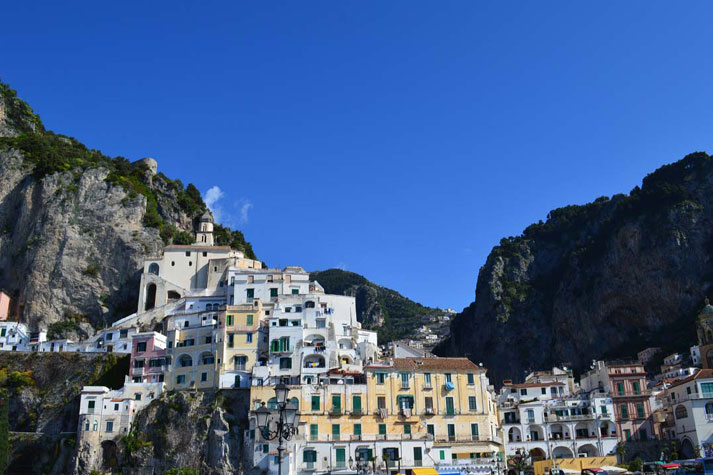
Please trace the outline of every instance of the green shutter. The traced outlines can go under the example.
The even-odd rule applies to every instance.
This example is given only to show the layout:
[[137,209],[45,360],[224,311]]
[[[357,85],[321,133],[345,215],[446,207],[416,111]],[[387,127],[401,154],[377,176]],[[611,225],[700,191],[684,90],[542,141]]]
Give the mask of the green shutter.
[[318,395],[312,395],[311,402],[311,407],[312,411],[319,411],[320,409],[320,396]]
[[354,395],[353,398],[353,411],[357,413],[361,413],[361,396],[359,395]]
[[341,412],[341,396],[339,395],[333,395],[332,398],[332,408],[333,412]]
[[378,431],[379,429],[379,435],[385,435],[386,433],[386,424],[379,424]]
[[336,459],[337,463],[344,463],[345,461],[345,449],[343,448],[337,448],[336,451]]
[[408,424],[408,423],[404,425],[404,434],[411,434],[411,424]]
[[332,424],[332,435],[337,436],[341,435],[340,434],[340,424]]
[[246,320],[246,325],[251,326],[249,325],[253,325],[253,315],[247,315]]
[[361,424],[354,424],[354,435],[360,436],[361,434]]
[[310,435],[312,440],[317,440],[318,436],[318,425],[316,424],[310,424]]

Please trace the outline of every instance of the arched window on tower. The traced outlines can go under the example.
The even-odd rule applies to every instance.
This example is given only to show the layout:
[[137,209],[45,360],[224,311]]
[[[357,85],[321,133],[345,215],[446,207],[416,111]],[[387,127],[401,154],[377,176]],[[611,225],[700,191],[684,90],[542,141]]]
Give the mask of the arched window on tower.
[[149,265],[148,272],[155,275],[159,275],[159,266],[157,263],[153,263]]

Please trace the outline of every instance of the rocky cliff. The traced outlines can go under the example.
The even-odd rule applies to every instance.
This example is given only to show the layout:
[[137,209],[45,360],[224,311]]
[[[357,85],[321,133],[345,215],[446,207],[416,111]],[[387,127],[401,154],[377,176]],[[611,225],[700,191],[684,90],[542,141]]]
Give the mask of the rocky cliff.
[[80,442],[73,473],[88,474],[93,470],[136,475],[164,473],[168,470],[182,469],[181,473],[221,475],[243,473],[251,468],[243,465],[243,436],[247,427],[247,416],[249,408],[249,389],[213,391],[172,391],[164,393],[138,414],[131,433],[121,439],[117,444],[105,443],[99,448]]
[[[7,404],[7,427],[9,431],[8,463],[7,474],[46,473],[51,474],[71,473],[71,462],[76,444],[76,435],[81,387],[85,385],[103,385],[113,388],[121,387],[128,369],[129,356],[118,357],[113,354],[27,353],[15,353],[1,352],[0,357],[0,404]],[[4,453],[0,447],[0,460]],[[6,421],[0,420],[1,427]]]
[[649,175],[630,194],[600,198],[585,206],[570,206],[551,211],[546,222],[530,225],[520,236],[503,239],[492,251],[479,272],[474,302],[452,322],[451,337],[436,349],[439,355],[468,355],[473,361],[485,363],[493,381],[499,384],[503,378],[521,379],[527,370],[565,363],[580,371],[586,369],[594,358],[631,357],[646,346],[661,346],[665,349],[684,351],[695,342],[694,318],[713,282],[713,158],[704,153],[694,153]]
[[312,272],[309,279],[318,281],[324,288],[326,293],[355,297],[358,320],[363,324],[364,328],[377,330],[380,343],[393,340],[412,336],[415,329],[421,325],[433,323],[435,316],[445,314],[442,310],[424,306],[405,297],[394,290],[374,284],[361,275],[339,269],[331,269],[324,271]]
[[[33,327],[50,327],[55,336],[67,335],[81,337],[104,325],[135,311],[140,268],[145,256],[158,254],[165,243],[191,243],[194,220],[206,210],[198,189],[155,172],[156,162],[149,159],[132,163],[121,157],[111,158],[88,148],[73,138],[47,131],[38,116],[6,85],[0,82],[0,287],[8,290],[15,302],[14,312]],[[218,226],[215,233],[219,244],[231,245],[254,258],[253,250],[240,232]]]

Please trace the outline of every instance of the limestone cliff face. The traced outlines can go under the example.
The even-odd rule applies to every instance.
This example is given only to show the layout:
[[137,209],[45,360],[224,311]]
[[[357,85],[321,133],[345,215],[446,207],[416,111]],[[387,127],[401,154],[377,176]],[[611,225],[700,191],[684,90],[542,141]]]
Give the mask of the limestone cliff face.
[[492,251],[479,273],[474,302],[453,321],[450,338],[436,349],[440,355],[466,355],[488,367],[493,382],[499,384],[503,378],[521,379],[526,371],[564,363],[579,371],[586,369],[595,357],[631,357],[646,346],[661,346],[667,349],[684,351],[695,342],[694,316],[713,283],[713,159],[704,153],[696,153],[652,173],[629,194],[599,199],[585,206],[571,206],[552,211],[547,221],[530,226],[518,237],[504,239]]
[[104,325],[135,311],[140,268],[146,255],[157,255],[166,243],[192,241],[193,220],[206,210],[196,188],[167,178],[144,163],[131,164],[123,158],[111,158],[89,149],[74,139],[46,131],[38,117],[8,86],[0,83],[0,287],[9,291],[16,305],[15,310],[20,319],[37,329],[66,319],[72,323],[61,328],[66,336],[79,337],[92,332],[92,327]]

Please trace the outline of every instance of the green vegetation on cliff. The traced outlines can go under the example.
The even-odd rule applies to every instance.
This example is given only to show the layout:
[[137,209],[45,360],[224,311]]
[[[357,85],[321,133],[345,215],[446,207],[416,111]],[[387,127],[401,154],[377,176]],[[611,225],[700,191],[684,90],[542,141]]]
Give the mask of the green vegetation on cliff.
[[[128,191],[128,200],[142,194],[146,200],[146,208],[143,221],[146,226],[158,229],[164,243],[188,244],[193,242],[192,230],[179,229],[169,223],[159,204],[158,189],[167,189],[175,193],[177,206],[188,216],[195,219],[206,211],[206,206],[198,189],[190,182],[185,188],[181,180],[172,180],[160,173],[150,178],[147,164],[133,163],[123,157],[108,157],[98,150],[88,148],[76,139],[46,130],[39,117],[26,102],[22,101],[14,90],[0,80],[0,100],[5,104],[6,122],[18,132],[16,136],[0,137],[0,148],[5,147],[21,151],[35,178],[40,179],[59,172],[72,172],[76,183],[86,169],[101,168],[109,170],[106,182],[122,187]],[[240,231],[233,231],[229,228],[220,226],[220,245],[229,245],[255,259],[253,250]],[[77,186],[70,184],[66,190],[71,192]]]
[[352,296],[356,297],[357,317],[365,328],[378,330],[379,343],[396,340],[410,336],[418,326],[429,320],[429,317],[444,313],[438,309],[424,306],[407,298],[395,291],[375,284],[358,274],[340,269],[331,269],[311,273],[310,279],[318,281],[324,288],[326,293]]

